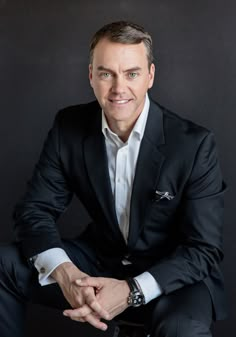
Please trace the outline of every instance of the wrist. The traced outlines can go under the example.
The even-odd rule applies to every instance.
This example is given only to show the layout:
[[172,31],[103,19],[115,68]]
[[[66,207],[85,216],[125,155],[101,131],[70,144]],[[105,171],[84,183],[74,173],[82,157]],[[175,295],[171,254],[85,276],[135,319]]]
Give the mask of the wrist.
[[55,269],[52,273],[51,275],[55,280],[58,283],[70,283],[81,277],[84,277],[88,275],[84,273],[83,273],[71,262],[65,262],[56,267]]
[[141,288],[138,283],[134,278],[128,278],[126,281],[128,285],[130,290],[127,300],[128,305],[130,306],[137,307],[142,305],[145,304],[145,298]]

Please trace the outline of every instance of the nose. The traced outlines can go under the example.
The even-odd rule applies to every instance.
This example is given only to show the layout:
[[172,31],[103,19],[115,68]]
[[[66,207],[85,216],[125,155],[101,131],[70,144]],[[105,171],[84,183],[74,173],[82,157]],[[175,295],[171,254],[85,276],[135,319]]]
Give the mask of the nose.
[[125,79],[121,76],[117,76],[115,77],[114,78],[112,83],[112,87],[111,89],[112,93],[117,94],[121,94],[125,92]]

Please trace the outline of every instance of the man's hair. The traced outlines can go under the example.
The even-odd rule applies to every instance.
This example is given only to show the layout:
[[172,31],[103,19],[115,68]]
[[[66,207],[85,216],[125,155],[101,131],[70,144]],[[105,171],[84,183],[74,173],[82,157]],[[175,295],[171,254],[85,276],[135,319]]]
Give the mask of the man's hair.
[[99,41],[105,38],[112,42],[120,43],[125,44],[138,44],[143,42],[146,48],[148,64],[149,68],[153,62],[153,56],[152,39],[149,33],[145,31],[143,27],[138,25],[131,22],[123,21],[119,21],[108,24],[104,26],[96,32],[92,39],[90,43],[90,62],[92,65],[94,50]]

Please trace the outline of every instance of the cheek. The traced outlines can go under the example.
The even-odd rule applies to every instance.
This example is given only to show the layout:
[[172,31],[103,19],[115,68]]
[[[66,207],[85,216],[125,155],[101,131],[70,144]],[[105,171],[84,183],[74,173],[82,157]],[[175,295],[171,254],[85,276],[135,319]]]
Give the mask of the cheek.
[[140,81],[133,82],[132,85],[133,90],[137,91],[135,92],[141,92],[139,93],[143,92],[147,91],[147,90],[149,87],[150,82],[149,77],[145,77],[145,78],[140,79]]
[[95,95],[99,101],[101,101],[106,97],[107,91],[104,87],[105,86],[97,85],[94,84],[93,86],[93,90]]
[[108,83],[104,83],[100,84],[101,83],[95,85],[97,86],[94,86],[94,90],[96,90],[96,92],[100,95],[107,95],[105,94],[109,92],[109,88],[110,88]]

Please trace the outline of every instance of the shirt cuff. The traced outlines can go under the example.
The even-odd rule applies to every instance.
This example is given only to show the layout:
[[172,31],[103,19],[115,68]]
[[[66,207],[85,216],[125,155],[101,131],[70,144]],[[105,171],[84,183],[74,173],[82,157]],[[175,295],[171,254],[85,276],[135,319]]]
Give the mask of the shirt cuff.
[[155,298],[159,297],[162,293],[162,290],[160,286],[153,276],[148,272],[145,272],[133,278],[138,282],[138,283],[143,293],[145,300],[145,304],[146,304]]
[[65,262],[72,262],[64,250],[60,248],[52,248],[50,249],[45,251],[37,255],[34,261],[34,265],[37,270],[39,273],[38,279],[41,286],[50,285],[48,284],[56,283],[56,282],[50,275],[56,267]]

